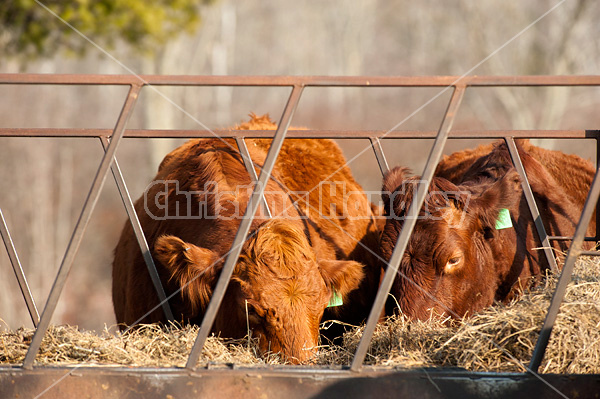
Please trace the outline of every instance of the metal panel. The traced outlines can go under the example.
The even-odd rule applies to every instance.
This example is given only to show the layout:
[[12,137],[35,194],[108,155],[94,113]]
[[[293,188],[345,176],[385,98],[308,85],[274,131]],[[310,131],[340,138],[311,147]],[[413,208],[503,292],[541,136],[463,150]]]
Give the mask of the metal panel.
[[258,180],[247,205],[245,215],[241,222],[224,265],[208,306],[203,318],[198,335],[187,362],[186,367],[191,368],[195,367],[206,339],[210,331],[231,277],[232,273],[253,220],[276,161],[292,117],[298,104],[303,88],[302,86],[294,86],[284,110],[278,127],[270,147]]
[[[76,75],[12,74],[0,74],[0,84],[101,85],[128,85],[130,90],[115,129],[15,128],[0,128],[0,137],[98,137],[111,138],[75,228],[24,363],[23,368],[31,368],[42,338],[48,326],[108,170],[112,164],[118,141],[123,137],[214,137],[215,132],[204,130],[125,130],[126,122],[142,85],[196,86],[254,86],[293,87],[284,115],[248,206],[248,217],[243,220],[220,278],[188,362],[188,368],[193,367],[213,322],[239,252],[259,203],[264,201],[264,189],[281,144],[284,137],[297,138],[369,138],[383,173],[389,168],[380,144],[380,138],[436,138],[422,179],[430,181],[447,138],[463,139],[478,138],[510,138],[507,143],[511,149],[512,138],[585,138],[596,139],[600,158],[600,130],[516,131],[450,131],[451,124],[466,87],[579,86],[600,86],[600,76],[491,76],[385,77],[273,76],[242,76]],[[298,130],[286,131],[302,90],[306,86],[321,87],[456,87],[439,131],[334,131]],[[600,190],[597,173],[578,227],[547,317],[535,350],[532,366],[541,362],[547,341],[577,255],[595,253],[581,250],[581,243],[593,206]],[[398,265],[414,224],[414,219],[408,219],[399,238],[387,272],[381,286],[351,367],[353,372],[360,370],[377,318],[395,276]],[[272,137],[273,131],[241,131],[217,130],[217,136],[241,139],[248,137]],[[113,172],[131,218],[130,199],[115,160]],[[409,215],[417,214],[427,189],[422,184],[409,211]],[[540,234],[547,241],[572,239],[568,237],[548,237],[541,230]],[[597,229],[596,238],[600,238],[600,211],[596,215]],[[143,253],[148,244],[138,238]],[[13,266],[15,262],[7,245]],[[6,244],[6,235],[3,228],[2,234]],[[513,157],[518,165],[518,157]]]
[[[426,196],[431,181],[440,158],[458,109],[462,101],[466,87],[462,86],[456,86],[443,119],[436,139],[433,145],[421,178],[427,184],[420,184],[416,191],[413,201],[410,206],[400,234],[388,264],[383,280],[380,285],[366,325],[363,331],[363,335],[357,348],[351,367],[352,371],[359,371],[363,363],[377,323],[394,280],[398,271],[399,266],[418,216]],[[407,278],[403,274],[401,278]]]
[[[559,311],[560,306],[565,295],[567,285],[570,281],[574,266],[578,257],[582,252],[582,243],[600,195],[600,168],[597,170],[589,192],[578,224],[575,233],[574,238],[568,251],[563,268],[543,325],[533,353],[529,368],[534,371],[537,371],[542,361],[551,333],[555,321]],[[588,255],[594,255],[591,251]]]
[[[159,276],[147,242],[128,190],[126,185],[117,160],[115,155],[111,169],[112,173],[132,227],[153,284],[158,297],[158,306],[162,307],[165,316],[168,321],[173,321],[175,320]],[[104,151],[106,152],[110,141],[105,137],[100,138]]]
[[534,196],[528,181],[527,175],[519,155],[514,139],[506,136],[505,141],[510,153],[511,158],[516,169],[520,176],[522,188],[533,220],[547,261],[551,271],[554,273],[558,272],[558,267],[553,252],[553,250],[537,207]]
[[114,130],[111,141],[103,157],[89,192],[69,243],[54,283],[49,294],[44,310],[23,363],[23,368],[32,368],[38,350],[49,325],[73,262],[84,233],[98,198],[120,140],[123,134],[128,119],[137,100],[141,86],[131,86]]

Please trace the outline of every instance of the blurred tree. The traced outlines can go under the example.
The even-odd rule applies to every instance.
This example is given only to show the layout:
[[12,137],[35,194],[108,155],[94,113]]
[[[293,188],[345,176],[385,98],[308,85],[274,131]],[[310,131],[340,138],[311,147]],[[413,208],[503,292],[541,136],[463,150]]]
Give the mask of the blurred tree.
[[[125,49],[118,56],[128,63],[142,59],[153,60],[172,55],[164,52],[182,38],[196,34],[204,11],[213,0],[70,0],[0,0],[0,47],[3,56],[0,60],[2,68],[10,63],[22,70],[45,61],[50,65],[65,59],[64,55],[82,57],[97,50],[82,35],[108,50]],[[0,157],[5,165],[18,165],[21,159],[25,161],[16,170],[10,167],[0,168],[0,178],[10,175],[15,179],[14,192],[0,191],[0,203],[11,224],[22,263],[38,306],[42,307],[54,275],[61,261],[81,204],[81,194],[90,183],[80,164],[87,158],[91,165],[100,160],[89,158],[91,147],[85,142],[38,140],[31,149],[31,140],[25,141],[7,139],[0,144]],[[98,296],[89,295],[85,287],[90,285],[110,287],[110,273],[105,273],[111,257],[100,260],[97,267],[88,267],[87,256],[84,251],[77,258],[82,265],[74,273],[58,307],[56,317],[61,320],[81,316],[74,306],[64,305],[84,302],[110,308],[110,297],[106,295],[107,288]],[[0,288],[7,296],[0,303],[0,320],[13,327],[29,322],[22,311],[22,300],[15,286],[13,275],[5,280],[0,274]],[[57,116],[64,125],[70,125],[53,106],[57,88],[44,86],[36,94],[46,102],[44,108],[49,114],[40,125],[48,127],[52,125],[52,117]],[[71,91],[70,95],[78,103],[89,96],[82,87],[82,91]],[[76,124],[85,119],[89,127],[103,122],[79,116],[69,122]],[[111,231],[106,239],[107,246],[112,246],[119,232]],[[89,247],[98,247],[98,235],[88,232],[86,237],[95,237]],[[95,211],[99,220],[106,220],[106,215],[101,207]],[[7,258],[0,252],[0,269],[5,269]],[[105,96],[96,110],[101,115],[102,102],[110,102],[111,96]],[[22,127],[32,120],[22,117],[17,124]],[[0,115],[1,124],[9,123],[5,115]],[[12,105],[5,107],[9,114],[15,110]],[[16,192],[29,193],[21,199]],[[97,144],[92,153],[98,155]],[[100,254],[111,253],[102,248]],[[169,61],[176,64],[179,57]],[[130,54],[130,49],[134,50],[139,54]],[[26,93],[21,86],[18,91]],[[36,100],[26,99],[25,103]],[[14,99],[20,95],[9,96]]]
[[5,56],[17,58],[22,61],[43,57],[49,57],[62,50],[78,55],[83,55],[90,46],[86,41],[82,40],[72,28],[76,29],[102,46],[111,48],[118,42],[124,42],[143,52],[151,52],[156,45],[162,44],[182,32],[190,32],[197,28],[201,19],[199,10],[200,4],[213,2],[210,0],[148,0],[141,2],[137,0],[77,0],[68,2],[61,0],[16,0],[0,2],[0,24],[2,28],[0,35],[0,45]]

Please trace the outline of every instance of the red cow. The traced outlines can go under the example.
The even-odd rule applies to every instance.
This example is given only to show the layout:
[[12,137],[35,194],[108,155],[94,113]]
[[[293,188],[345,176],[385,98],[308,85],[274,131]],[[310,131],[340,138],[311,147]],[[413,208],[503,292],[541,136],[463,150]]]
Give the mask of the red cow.
[[[520,139],[516,141],[521,148],[541,163],[548,172],[565,192],[571,200],[578,204],[584,203],[596,170],[590,162],[574,155],[546,149],[532,145],[528,139]],[[481,145],[474,149],[468,149],[456,152],[443,158],[436,169],[435,176],[444,178],[458,185],[466,179],[473,177],[465,174],[475,161],[491,152],[498,143]]]
[[[506,146],[501,142],[445,158],[437,172],[451,177],[457,184],[438,176],[434,178],[403,258],[391,292],[395,299],[387,304],[386,313],[394,313],[398,304],[402,312],[413,318],[426,319],[435,314],[460,318],[490,305],[495,301],[506,301],[530,284],[532,278],[540,276],[548,266],[523,194],[519,177],[514,169]],[[541,150],[526,142],[520,142],[517,146],[546,229],[549,235],[573,235],[592,177],[594,168],[589,162],[554,151]],[[380,251],[383,258],[389,260],[413,196],[415,178],[408,177],[406,168],[395,168],[384,177],[383,197],[388,219],[382,234]],[[582,169],[572,175],[569,170]]]
[[[286,139],[264,193],[273,218],[267,219],[259,208],[212,329],[214,333],[226,337],[244,337],[250,328],[254,337],[259,337],[262,352],[282,353],[291,363],[305,361],[312,355],[318,343],[320,320],[333,295],[338,296],[344,301],[337,314],[343,315],[355,312],[351,302],[357,302],[359,311],[370,301],[353,292],[361,283],[371,285],[366,292],[373,296],[380,276],[358,262],[368,252],[357,244],[361,240],[372,246],[377,233],[371,206],[361,188],[353,178],[340,150],[333,141]],[[252,183],[233,140],[201,139],[189,141],[166,156],[154,180],[135,206],[167,294],[178,292],[170,301],[176,320],[200,324],[252,191]],[[125,325],[165,321],[162,309],[156,308],[157,298],[130,224],[126,223],[116,249],[113,267],[113,300],[117,321]],[[271,139],[246,140],[252,160],[259,166],[264,163]],[[269,119],[253,117],[253,121],[239,128],[263,129],[276,127]]]

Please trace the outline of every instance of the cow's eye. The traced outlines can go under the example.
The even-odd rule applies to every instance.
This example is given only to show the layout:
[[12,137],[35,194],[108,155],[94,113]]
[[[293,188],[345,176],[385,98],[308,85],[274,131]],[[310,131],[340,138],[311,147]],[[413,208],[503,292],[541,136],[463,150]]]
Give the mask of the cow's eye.
[[460,257],[455,257],[451,258],[448,262],[449,265],[455,265],[459,263],[460,259]]
[[461,256],[452,256],[447,262],[444,269],[445,272],[451,272],[457,269],[455,268],[460,265],[461,260]]

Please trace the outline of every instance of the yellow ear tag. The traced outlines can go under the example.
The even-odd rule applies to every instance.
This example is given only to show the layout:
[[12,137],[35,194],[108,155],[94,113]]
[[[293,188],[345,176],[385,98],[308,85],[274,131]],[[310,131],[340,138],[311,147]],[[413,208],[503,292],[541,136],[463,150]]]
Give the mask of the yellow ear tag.
[[502,208],[499,213],[498,218],[496,221],[495,227],[497,230],[502,229],[510,228],[513,227],[510,215],[509,210],[505,208]]
[[338,306],[343,305],[343,301],[341,296],[334,290],[331,298],[329,302],[327,307],[334,307]]

